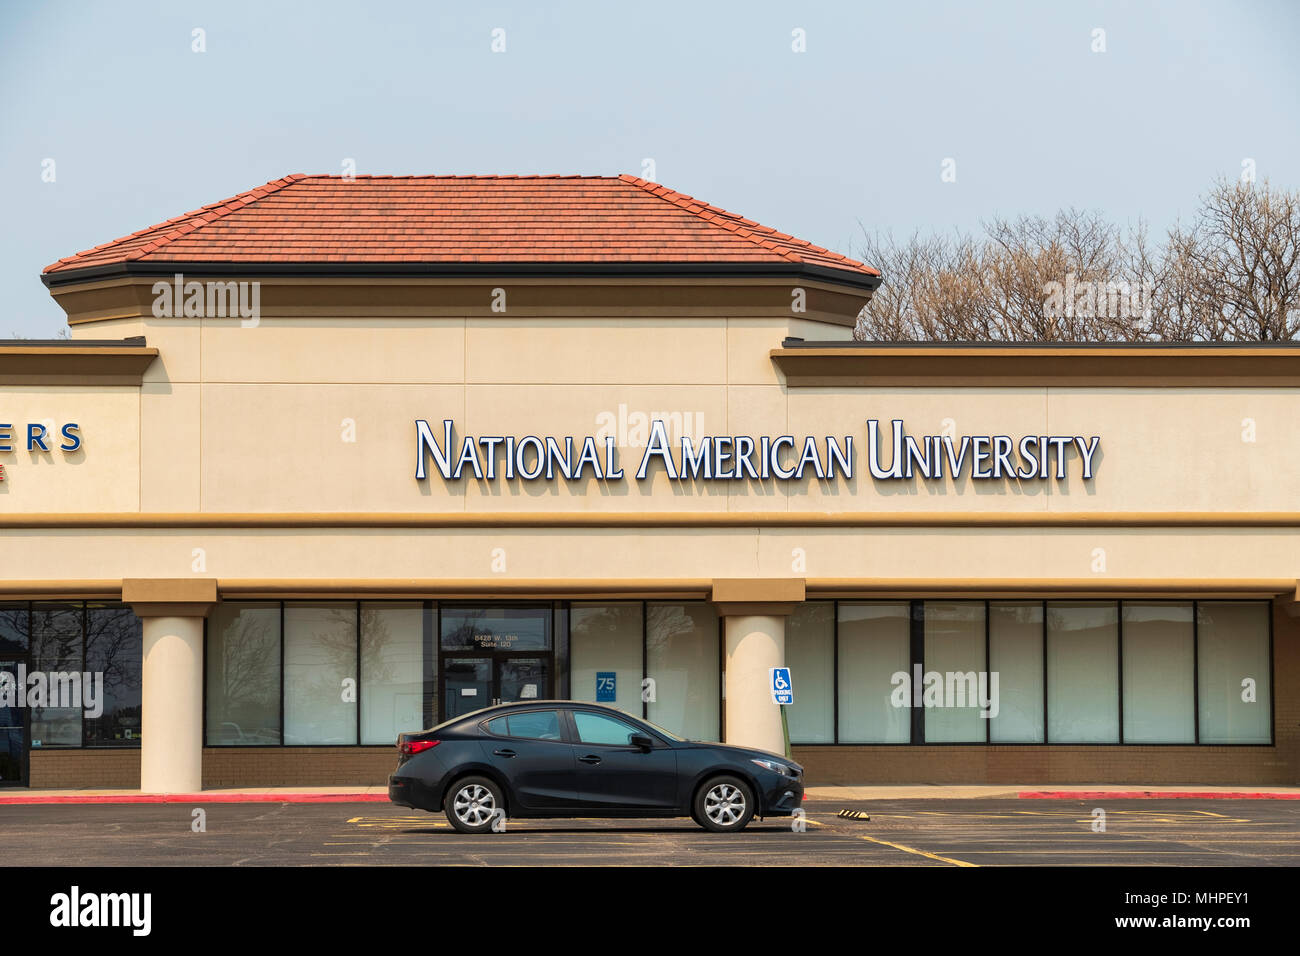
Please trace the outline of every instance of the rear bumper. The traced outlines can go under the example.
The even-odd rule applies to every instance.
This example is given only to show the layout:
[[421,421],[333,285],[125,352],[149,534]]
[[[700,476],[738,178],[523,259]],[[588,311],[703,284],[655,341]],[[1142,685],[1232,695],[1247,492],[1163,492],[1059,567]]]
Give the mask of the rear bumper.
[[441,810],[440,794],[435,792],[427,785],[415,778],[392,774],[388,780],[388,798],[394,805],[433,812]]

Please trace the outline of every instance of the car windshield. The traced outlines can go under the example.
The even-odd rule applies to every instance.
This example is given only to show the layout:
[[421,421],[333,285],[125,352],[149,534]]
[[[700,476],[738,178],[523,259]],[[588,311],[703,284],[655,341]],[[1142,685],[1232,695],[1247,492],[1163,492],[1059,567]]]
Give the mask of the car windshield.
[[626,716],[652,729],[667,739],[679,742],[688,742],[688,739],[672,732],[638,715],[634,715],[620,708],[614,707],[609,708],[609,709]]
[[637,718],[642,723],[648,726],[663,736],[671,740],[679,742],[686,742],[688,739],[678,735],[654,723],[643,718]]

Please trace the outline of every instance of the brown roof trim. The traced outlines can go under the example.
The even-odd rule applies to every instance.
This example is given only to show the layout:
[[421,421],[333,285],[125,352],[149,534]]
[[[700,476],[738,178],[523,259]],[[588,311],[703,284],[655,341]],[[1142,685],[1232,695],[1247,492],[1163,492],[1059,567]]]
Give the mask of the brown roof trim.
[[159,349],[147,347],[143,336],[120,340],[22,340],[0,341],[0,385],[48,385],[69,384],[140,385],[145,371],[159,354]]
[[[343,274],[252,278],[228,272],[223,281],[259,281],[261,319],[409,318],[514,320],[533,317],[590,318],[606,326],[626,318],[672,319],[682,317],[725,318],[731,317],[791,319],[791,285],[805,289],[807,311],[799,314],[802,319],[851,328],[870,293],[817,279],[748,276],[674,278],[669,276],[564,278],[553,274],[511,278],[499,275],[472,277],[397,276],[366,278]],[[132,276],[58,287],[50,292],[72,326],[107,320],[143,318],[146,323],[194,321],[154,318],[154,278]],[[509,294],[509,313],[492,312],[493,288],[505,287]]]
[[[1296,579],[1115,578],[1099,581],[1094,578],[808,578],[805,600],[840,598],[872,600],[926,597],[1017,598],[1073,597],[1228,598],[1293,599],[1298,591]],[[248,599],[421,597],[486,599],[557,598],[631,599],[645,598],[709,600],[713,591],[713,579],[669,578],[588,579],[572,578],[519,579],[505,583],[499,579],[222,579],[216,581],[221,600]],[[115,599],[123,593],[124,581],[102,580],[26,581],[0,581],[0,594],[7,599],[55,597]]]
[[790,340],[768,354],[792,386],[895,386],[1220,387],[1298,387],[1300,378],[1300,343],[1073,344],[869,343],[807,343]]
[[881,277],[849,269],[802,261],[739,263],[723,261],[697,262],[483,262],[479,263],[337,262],[151,262],[124,262],[72,268],[42,274],[41,281],[51,290],[109,279],[136,277],[169,279],[178,273],[193,279],[246,277],[255,278],[322,278],[381,279],[394,278],[471,279],[492,278],[515,279],[544,278],[575,279],[625,278],[629,279],[664,278],[683,280],[776,278],[786,281],[810,280],[821,281],[871,294],[880,285]]
[[886,579],[824,578],[807,580],[808,600],[859,597],[872,599],[921,597],[987,599],[1107,598],[1159,598],[1292,599],[1296,592],[1296,582],[1289,579],[1118,578],[1101,581],[1091,578],[1032,578],[1014,579],[975,578],[912,579]]
[[5,515],[4,530],[151,529],[189,528],[198,529],[315,529],[651,528],[1019,528],[1300,528],[1300,512],[1189,512],[1167,511],[1137,512],[894,512],[677,512],[655,513],[619,512],[497,512],[407,513],[367,512],[281,513],[22,513]]

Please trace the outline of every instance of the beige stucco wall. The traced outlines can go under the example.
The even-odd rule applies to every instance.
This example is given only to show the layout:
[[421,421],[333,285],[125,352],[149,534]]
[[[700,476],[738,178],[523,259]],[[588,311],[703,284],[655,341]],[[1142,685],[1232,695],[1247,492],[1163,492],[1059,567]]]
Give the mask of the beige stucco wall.
[[[0,580],[101,580],[116,577],[215,577],[219,579],[269,579],[499,580],[504,588],[514,580],[709,579],[716,577],[793,577],[908,581],[1068,579],[1104,588],[1117,581],[1160,578],[1219,580],[1295,578],[1296,535],[1281,529],[1248,529],[1232,532],[1192,529],[893,529],[755,528],[572,528],[200,529],[7,529],[1,532],[8,544],[0,553]],[[1098,547],[1106,552],[1106,572],[1091,571]]]
[[[222,578],[700,578],[767,575],[841,579],[1018,578],[1173,578],[1296,578],[1295,535],[1284,528],[946,527],[901,528],[764,526],[761,514],[999,515],[1293,511],[1300,498],[1300,392],[1281,388],[787,387],[767,353],[786,337],[844,338],[849,330],[798,316],[642,315],[627,316],[270,316],[248,329],[233,320],[121,318],[76,325],[78,337],[144,336],[162,351],[140,386],[0,386],[0,421],[78,421],[84,448],[75,454],[1,453],[0,505],[8,513],[387,513],[503,516],[500,528],[346,529],[267,529],[142,528],[104,529],[1,528],[0,579],[61,580],[202,574]],[[621,482],[415,480],[415,419],[455,419],[458,435],[597,435],[604,424],[637,415],[683,415],[697,434],[854,436],[856,474],[852,480],[678,483],[656,468],[644,483],[632,477],[643,450],[630,439],[620,445]],[[1082,483],[1075,460],[1068,481],[874,481],[867,473],[865,420],[902,418],[912,434],[1101,435],[1101,455],[1095,480]],[[754,515],[736,527],[511,528],[509,515],[556,513]],[[506,570],[492,566],[501,548]]]
[[[138,510],[140,498],[140,389],[135,387],[0,385],[0,422],[10,425],[9,451],[0,453],[5,478],[0,483],[0,527],[5,514],[28,512],[46,513],[67,511],[130,512]],[[27,450],[27,424],[36,422],[46,426],[48,451]],[[79,424],[80,448],[70,452],[61,451],[63,426],[70,423]]]

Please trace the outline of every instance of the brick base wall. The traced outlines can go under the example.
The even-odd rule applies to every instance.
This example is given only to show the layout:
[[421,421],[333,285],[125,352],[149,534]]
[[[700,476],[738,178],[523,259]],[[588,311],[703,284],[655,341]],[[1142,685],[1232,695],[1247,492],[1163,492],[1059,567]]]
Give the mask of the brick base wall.
[[30,752],[29,769],[29,785],[33,788],[124,789],[138,789],[140,785],[141,759],[140,751],[136,749],[75,750],[36,749]]
[[397,754],[394,746],[364,747],[205,748],[203,754],[203,787],[210,788],[271,786],[367,786],[386,785],[388,775],[397,767]]
[[[397,762],[395,747],[250,748],[203,748],[203,787],[214,788],[273,786],[363,786],[384,785]],[[59,788],[90,789],[138,789],[140,785],[140,752],[135,750],[37,750],[31,753],[29,787],[36,789]]]
[[1299,781],[1294,760],[1287,760],[1276,747],[1076,746],[966,746],[947,745],[930,747],[880,746],[839,746],[793,747],[794,758],[806,767],[806,779],[809,786],[844,784],[1037,784],[1270,785],[1296,785]]

